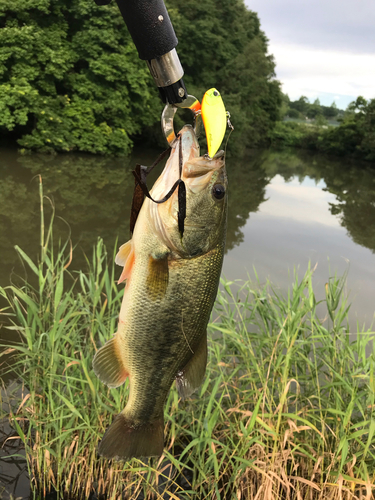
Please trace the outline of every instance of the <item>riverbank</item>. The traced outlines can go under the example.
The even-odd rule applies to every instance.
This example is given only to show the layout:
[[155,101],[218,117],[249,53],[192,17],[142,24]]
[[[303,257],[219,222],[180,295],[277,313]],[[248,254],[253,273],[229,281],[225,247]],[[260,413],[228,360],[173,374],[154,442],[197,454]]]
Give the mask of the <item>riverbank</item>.
[[375,138],[372,131],[365,128],[359,127],[356,120],[345,122],[338,126],[320,125],[290,121],[277,122],[274,128],[269,135],[272,148],[295,148],[308,150],[328,155],[332,157],[341,157],[357,159],[368,163],[368,165],[375,167]]
[[165,408],[165,449],[162,458],[143,462],[137,459],[125,464],[98,459],[96,451],[97,444],[114,415],[121,411],[127,398],[127,386],[114,390],[107,389],[94,375],[91,365],[95,351],[115,333],[123,290],[115,284],[113,256],[108,256],[102,241],[98,241],[88,262],[89,272],[69,272],[72,254],[68,244],[57,252],[52,249],[52,225],[42,231],[40,263],[35,263],[18,248],[26,267],[37,279],[37,285],[9,286],[0,290],[9,307],[4,311],[23,343],[13,347],[18,361],[13,366],[25,390],[13,408],[1,417],[9,420],[14,431],[11,438],[22,440],[25,447],[32,487],[42,498],[54,490],[59,498],[88,498],[91,493],[103,498],[206,498],[215,492],[217,499],[316,498],[371,498],[375,481],[374,411],[375,399],[373,333],[360,330],[354,341],[347,324],[349,309],[344,293],[345,278],[329,278],[325,288],[325,300],[318,305],[312,285],[312,269],[301,279],[295,278],[287,295],[280,295],[269,283],[223,282],[215,306],[215,321],[209,325],[209,360],[205,382],[196,396],[185,402],[179,401],[176,390],[172,387]]

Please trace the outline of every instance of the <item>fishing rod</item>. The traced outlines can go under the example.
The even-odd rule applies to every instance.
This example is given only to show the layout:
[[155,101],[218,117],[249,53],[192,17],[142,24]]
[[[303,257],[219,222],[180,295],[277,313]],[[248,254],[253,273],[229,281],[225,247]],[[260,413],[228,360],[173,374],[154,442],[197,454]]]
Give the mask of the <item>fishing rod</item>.
[[[198,99],[188,94],[183,79],[184,71],[177,53],[176,48],[178,41],[166,7],[163,0],[115,0],[137,49],[140,58],[146,62],[159,92],[160,98],[165,104],[161,119],[162,129],[169,145],[174,145],[176,138],[173,125],[174,116],[178,108],[186,108],[192,110],[194,121],[194,128],[197,135],[199,134],[201,105]],[[109,5],[112,0],[94,0],[98,6]]]

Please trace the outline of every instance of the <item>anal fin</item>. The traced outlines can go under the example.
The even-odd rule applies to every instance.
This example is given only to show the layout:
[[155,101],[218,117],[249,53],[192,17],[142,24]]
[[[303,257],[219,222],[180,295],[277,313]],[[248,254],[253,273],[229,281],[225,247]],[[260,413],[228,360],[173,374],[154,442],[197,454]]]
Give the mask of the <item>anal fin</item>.
[[197,347],[192,357],[184,368],[176,375],[176,384],[179,396],[183,399],[188,398],[195,390],[199,388],[203,381],[206,369],[207,361],[207,334],[204,335]]
[[99,446],[98,452],[102,456],[109,459],[116,459],[116,460],[145,457],[158,456],[162,455],[164,444],[164,428],[163,417],[152,422],[140,425],[134,424],[123,412],[115,417],[113,422],[107,430]]
[[93,369],[95,373],[100,380],[111,388],[117,387],[123,384],[129,375],[128,371],[124,365],[121,358],[121,353],[118,344],[118,340],[116,336],[105,343],[106,344],[98,350],[93,360]]

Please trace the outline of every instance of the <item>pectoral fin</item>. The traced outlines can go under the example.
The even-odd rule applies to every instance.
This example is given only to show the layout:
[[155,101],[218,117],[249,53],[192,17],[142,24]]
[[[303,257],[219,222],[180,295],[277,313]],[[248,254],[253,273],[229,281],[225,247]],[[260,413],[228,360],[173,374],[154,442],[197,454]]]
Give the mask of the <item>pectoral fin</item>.
[[132,240],[130,240],[121,246],[117,254],[115,259],[115,263],[121,266],[125,266],[118,281],[120,283],[129,278],[135,261],[135,255],[133,247]]
[[161,258],[155,258],[151,256],[149,257],[149,261],[147,279],[147,291],[150,298],[155,301],[164,298],[167,290],[169,278],[168,258],[167,254]]
[[194,354],[185,367],[180,371],[176,377],[176,384],[179,396],[183,399],[187,398],[202,384],[206,370],[207,358],[207,334],[204,335],[200,342],[196,348]]
[[129,374],[121,358],[121,352],[118,343],[118,339],[115,335],[115,337],[106,342],[104,346],[98,350],[93,360],[93,369],[95,373],[100,380],[111,388],[118,387],[124,383]]
[[120,247],[115,259],[115,263],[120,266],[124,266],[128,258],[130,253],[132,250],[132,240],[130,240],[124,244]]

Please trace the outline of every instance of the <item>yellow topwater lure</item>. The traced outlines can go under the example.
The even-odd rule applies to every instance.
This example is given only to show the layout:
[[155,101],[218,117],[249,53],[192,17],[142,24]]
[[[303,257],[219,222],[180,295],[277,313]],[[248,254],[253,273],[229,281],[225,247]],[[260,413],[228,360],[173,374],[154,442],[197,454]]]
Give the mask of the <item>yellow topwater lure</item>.
[[206,133],[208,148],[208,154],[212,159],[218,150],[221,144],[225,134],[227,123],[227,113],[221,96],[217,89],[211,87],[204,95],[201,108],[201,114]]

